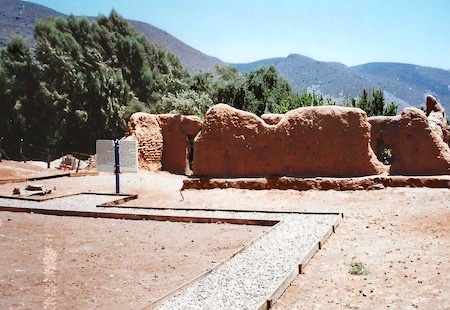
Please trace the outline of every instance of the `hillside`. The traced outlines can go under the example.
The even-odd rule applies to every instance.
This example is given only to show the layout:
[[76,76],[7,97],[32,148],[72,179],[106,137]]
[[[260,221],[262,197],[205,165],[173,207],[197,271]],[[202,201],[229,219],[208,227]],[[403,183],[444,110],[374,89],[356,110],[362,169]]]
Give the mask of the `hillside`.
[[[396,101],[402,108],[406,106],[417,106],[424,105],[426,94],[432,94],[443,104],[447,111],[450,111],[450,71],[435,68],[423,67],[411,64],[389,63],[370,63],[352,67],[348,67],[343,64],[335,62],[324,62],[293,53],[287,57],[271,58],[244,64],[227,64],[216,58],[207,55],[191,47],[164,31],[144,22],[129,20],[136,30],[144,35],[152,42],[163,46],[179,57],[181,61],[190,72],[214,72],[215,65],[231,65],[242,71],[250,71],[265,65],[274,65],[281,74],[290,81],[293,87],[300,92],[307,89],[332,97],[338,101],[342,101],[359,95],[362,89],[379,88],[384,89],[386,101]],[[3,0],[0,9],[0,47],[5,46],[10,37],[16,34],[25,37],[30,45],[34,44],[32,33],[33,26],[36,20],[48,16],[65,16],[49,8],[25,1],[11,0]]]
[[153,43],[155,43],[165,47],[174,54],[178,56],[181,62],[192,72],[214,72],[217,65],[225,65],[222,61],[216,58],[206,55],[177,39],[168,33],[158,28],[146,23],[132,20],[127,20],[136,30],[144,35]]
[[[6,46],[7,42],[12,36],[17,35],[24,37],[31,47],[35,44],[33,37],[33,29],[35,22],[39,19],[49,16],[65,16],[65,15],[44,6],[24,1],[12,0],[1,0],[0,13],[0,47]],[[161,45],[165,47],[174,54],[177,55],[188,70],[192,72],[214,72],[216,65],[223,65],[223,62],[216,58],[206,55],[177,39],[166,32],[149,24],[137,21],[129,20],[129,23],[139,32],[146,36],[150,42]]]
[[281,74],[290,81],[293,87],[298,91],[308,89],[334,98],[339,101],[358,96],[362,89],[380,88],[384,90],[387,101],[396,101],[401,108],[408,106],[419,106],[425,104],[425,96],[432,93],[445,107],[450,112],[450,71],[435,68],[425,67],[410,64],[390,63],[370,63],[352,67],[348,67],[341,63],[317,61],[311,58],[296,54],[292,54],[285,58],[273,58],[245,64],[233,64],[238,70],[249,71],[254,70],[263,65],[274,65]]
[[33,28],[36,21],[47,16],[64,16],[63,14],[41,5],[36,4],[23,1],[11,0],[1,0],[0,13],[0,47],[6,46],[7,42],[12,36],[17,35],[24,37],[30,45],[34,45],[33,32]]
[[450,71],[435,68],[418,66],[417,65],[396,63],[370,63],[349,68],[353,71],[357,72],[370,80],[379,84],[381,88],[405,100],[414,106],[419,105],[424,103],[423,99],[426,94],[432,94],[440,100],[447,107],[447,111],[450,111]]

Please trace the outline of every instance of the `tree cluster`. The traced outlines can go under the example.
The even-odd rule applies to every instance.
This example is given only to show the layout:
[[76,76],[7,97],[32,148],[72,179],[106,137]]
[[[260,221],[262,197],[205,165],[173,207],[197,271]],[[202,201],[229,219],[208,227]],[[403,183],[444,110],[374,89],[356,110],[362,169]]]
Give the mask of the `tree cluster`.
[[[335,104],[330,99],[326,100],[323,96],[305,92],[299,94],[294,91],[288,81],[279,75],[274,66],[266,66],[247,73],[243,73],[232,67],[218,67],[216,75],[205,73],[199,74],[192,77],[189,90],[202,95],[210,100],[197,101],[199,103],[191,102],[196,107],[195,111],[201,111],[200,115],[204,114],[211,104],[226,103],[236,108],[254,113],[260,116],[265,113],[284,113],[295,108],[307,106],[314,106],[328,104]],[[179,93],[171,102],[177,103],[177,100],[180,95]],[[183,98],[183,92],[181,92],[181,98]]]
[[360,97],[356,99],[352,97],[350,105],[361,109],[367,113],[368,117],[380,115],[393,116],[397,114],[398,106],[395,102],[390,102],[387,106],[385,103],[384,92],[380,89],[373,89],[370,94],[364,88],[360,96]]
[[83,17],[70,16],[67,18],[59,17],[40,20],[35,24],[34,35],[37,43],[35,49],[30,49],[22,38],[15,37],[9,41],[7,47],[0,52],[0,91],[4,94],[0,99],[0,131],[9,145],[23,138],[26,144],[41,148],[67,152],[72,151],[92,152],[97,138],[121,137],[126,126],[124,116],[137,106],[141,105],[145,106],[157,103],[165,93],[176,92],[181,88],[182,82],[188,75],[178,59],[166,50],[150,43],[141,35],[135,32],[114,10],[109,17],[100,16],[94,23]]
[[[260,115],[264,113],[283,113],[299,107],[335,104],[333,100],[305,91],[301,94],[294,92],[288,81],[279,75],[274,66],[263,67],[248,73],[242,73],[231,67],[219,67],[216,74],[204,73],[192,75],[182,66],[178,58],[163,48],[153,44],[129,26],[128,22],[114,11],[107,17],[101,16],[93,22],[84,17],[53,17],[39,20],[34,27],[35,48],[28,47],[23,38],[16,37],[10,40],[6,48],[0,50],[0,133],[4,138],[3,146],[11,157],[19,157],[19,141],[23,139],[28,157],[44,158],[50,152],[53,157],[72,152],[94,153],[96,139],[110,139],[122,137],[126,128],[126,122],[131,114],[135,112],[194,114],[202,117],[210,106],[221,102]],[[370,115],[380,113],[380,104],[384,105],[383,92],[373,91],[371,99],[367,94],[351,104],[366,110]]]

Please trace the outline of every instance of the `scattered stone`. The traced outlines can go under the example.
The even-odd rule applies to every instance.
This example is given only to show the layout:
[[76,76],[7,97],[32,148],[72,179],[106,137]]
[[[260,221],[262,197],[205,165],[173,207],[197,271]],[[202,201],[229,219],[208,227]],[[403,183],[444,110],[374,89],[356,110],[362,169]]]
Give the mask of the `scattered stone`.
[[13,194],[16,195],[24,196],[41,195],[45,195],[51,193],[51,190],[46,188],[46,186],[42,185],[28,185],[24,188],[14,188],[13,190]]
[[61,162],[57,169],[62,170],[75,170],[77,166],[77,158],[76,158],[72,155],[68,154],[61,159]]
[[385,186],[382,184],[375,184],[370,186],[366,189],[371,190],[381,190],[385,189]]

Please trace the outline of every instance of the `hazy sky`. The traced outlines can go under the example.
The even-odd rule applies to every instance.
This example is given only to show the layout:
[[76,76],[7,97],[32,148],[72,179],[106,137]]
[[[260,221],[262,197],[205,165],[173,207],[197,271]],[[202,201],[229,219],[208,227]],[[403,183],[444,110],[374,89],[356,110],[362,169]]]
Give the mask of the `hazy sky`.
[[66,14],[96,16],[100,14],[108,15],[113,7],[124,18],[147,22],[169,33],[190,46],[204,53],[231,63],[250,62],[273,57],[285,57],[291,53],[301,54],[318,60],[342,62],[348,66],[377,61],[410,63],[419,65],[450,69],[450,0],[269,0],[111,0],[30,0]]

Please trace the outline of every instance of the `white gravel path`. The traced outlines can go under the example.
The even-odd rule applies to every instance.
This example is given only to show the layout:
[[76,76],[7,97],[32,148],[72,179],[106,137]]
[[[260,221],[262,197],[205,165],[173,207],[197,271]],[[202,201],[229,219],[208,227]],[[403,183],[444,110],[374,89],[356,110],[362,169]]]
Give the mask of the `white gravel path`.
[[261,219],[280,220],[278,224],[251,245],[191,285],[165,300],[163,304],[159,305],[157,309],[259,309],[292,273],[310,252],[312,248],[316,246],[337,222],[340,215],[332,214],[269,213],[251,212],[165,210],[99,207],[95,206],[117,199],[115,195],[101,195],[81,194],[74,196],[64,197],[41,202],[17,200],[16,199],[0,198],[0,206],[78,211],[126,213],[158,215],[188,216],[192,217]]

